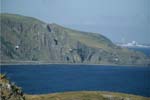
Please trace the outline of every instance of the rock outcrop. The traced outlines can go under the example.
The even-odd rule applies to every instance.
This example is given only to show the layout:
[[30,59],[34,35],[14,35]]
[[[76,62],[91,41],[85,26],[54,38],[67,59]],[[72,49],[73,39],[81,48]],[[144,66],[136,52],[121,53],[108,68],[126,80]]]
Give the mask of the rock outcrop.
[[91,64],[107,64],[128,65],[148,65],[149,62],[147,57],[143,54],[139,52],[132,51],[125,48],[122,48],[115,45],[107,38],[99,34],[86,32],[82,32],[63,27],[59,25],[55,24],[48,24],[34,18],[17,15],[9,14],[2,14],[0,15],[1,19],[0,23],[1,27],[0,31],[1,31],[0,37],[1,45],[0,51],[1,59],[1,63],[6,63],[13,62],[17,63],[22,62],[28,62],[35,63],[33,62],[44,63],[81,63],[86,64],[84,63]]
[[23,93],[21,88],[17,86],[13,83],[8,80],[4,74],[0,74],[0,91],[1,95],[0,93],[0,99],[3,100],[25,100],[25,97]]

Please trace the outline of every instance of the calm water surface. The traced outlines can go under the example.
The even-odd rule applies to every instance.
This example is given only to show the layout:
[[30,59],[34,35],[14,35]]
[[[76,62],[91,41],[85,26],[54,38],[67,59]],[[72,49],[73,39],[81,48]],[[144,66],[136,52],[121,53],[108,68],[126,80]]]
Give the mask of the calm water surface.
[[22,87],[25,93],[34,94],[54,93],[54,92],[75,91],[87,90],[90,91],[98,90],[101,91],[111,91],[127,93],[135,94],[145,96],[150,96],[150,67],[122,67],[91,65],[59,65],[56,64],[52,65],[16,65],[2,66],[2,73],[7,73],[8,76],[10,80],[14,82],[18,85]]

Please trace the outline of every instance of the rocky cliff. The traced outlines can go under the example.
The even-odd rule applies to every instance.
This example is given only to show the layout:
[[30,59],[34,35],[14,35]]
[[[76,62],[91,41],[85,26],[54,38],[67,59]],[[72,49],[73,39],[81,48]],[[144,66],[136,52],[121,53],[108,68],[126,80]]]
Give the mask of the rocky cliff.
[[145,55],[139,52],[132,51],[125,48],[122,48],[115,45],[107,38],[99,34],[86,32],[77,31],[72,29],[66,28],[56,24],[48,24],[34,18],[24,16],[12,14],[0,14],[1,21],[0,22],[1,27],[0,31],[1,31],[0,37],[1,45],[1,53],[0,51],[1,59],[1,63],[18,62],[30,62],[57,63],[74,63],[101,64],[134,65],[148,65],[148,60]]

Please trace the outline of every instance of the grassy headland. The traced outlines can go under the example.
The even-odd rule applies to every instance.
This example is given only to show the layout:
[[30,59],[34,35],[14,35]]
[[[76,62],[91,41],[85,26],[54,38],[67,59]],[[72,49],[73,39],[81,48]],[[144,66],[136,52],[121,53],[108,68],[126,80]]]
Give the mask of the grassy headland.
[[122,48],[117,46],[106,37],[100,34],[88,32],[84,32],[71,29],[63,27],[59,25],[52,23],[53,24],[48,24],[37,19],[30,17],[12,14],[0,14],[0,19],[1,19],[0,23],[1,29],[0,27],[1,35],[0,33],[1,49],[1,63],[7,64],[10,63],[19,63],[17,62],[24,63],[44,62],[47,63],[70,63],[77,64],[75,63],[90,64],[121,65],[149,65],[150,61],[143,53],[127,49],[128,48]]

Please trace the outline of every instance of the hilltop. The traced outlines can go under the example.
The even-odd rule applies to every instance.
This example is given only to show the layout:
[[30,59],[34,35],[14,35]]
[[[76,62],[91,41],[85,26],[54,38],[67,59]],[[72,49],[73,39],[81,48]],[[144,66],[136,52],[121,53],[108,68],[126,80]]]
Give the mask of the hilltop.
[[54,23],[50,24],[48,24],[44,22],[34,18],[20,15],[12,14],[0,14],[1,21],[0,22],[1,27],[0,31],[1,31],[0,37],[1,45],[1,53],[0,51],[1,59],[1,63],[5,64],[12,63],[36,63],[34,62],[43,63],[71,63],[94,64],[103,64],[124,65],[148,65],[149,63],[148,59],[143,53],[130,50],[126,48],[122,48],[114,44],[106,37],[97,33],[83,32],[67,28],[64,27]]

